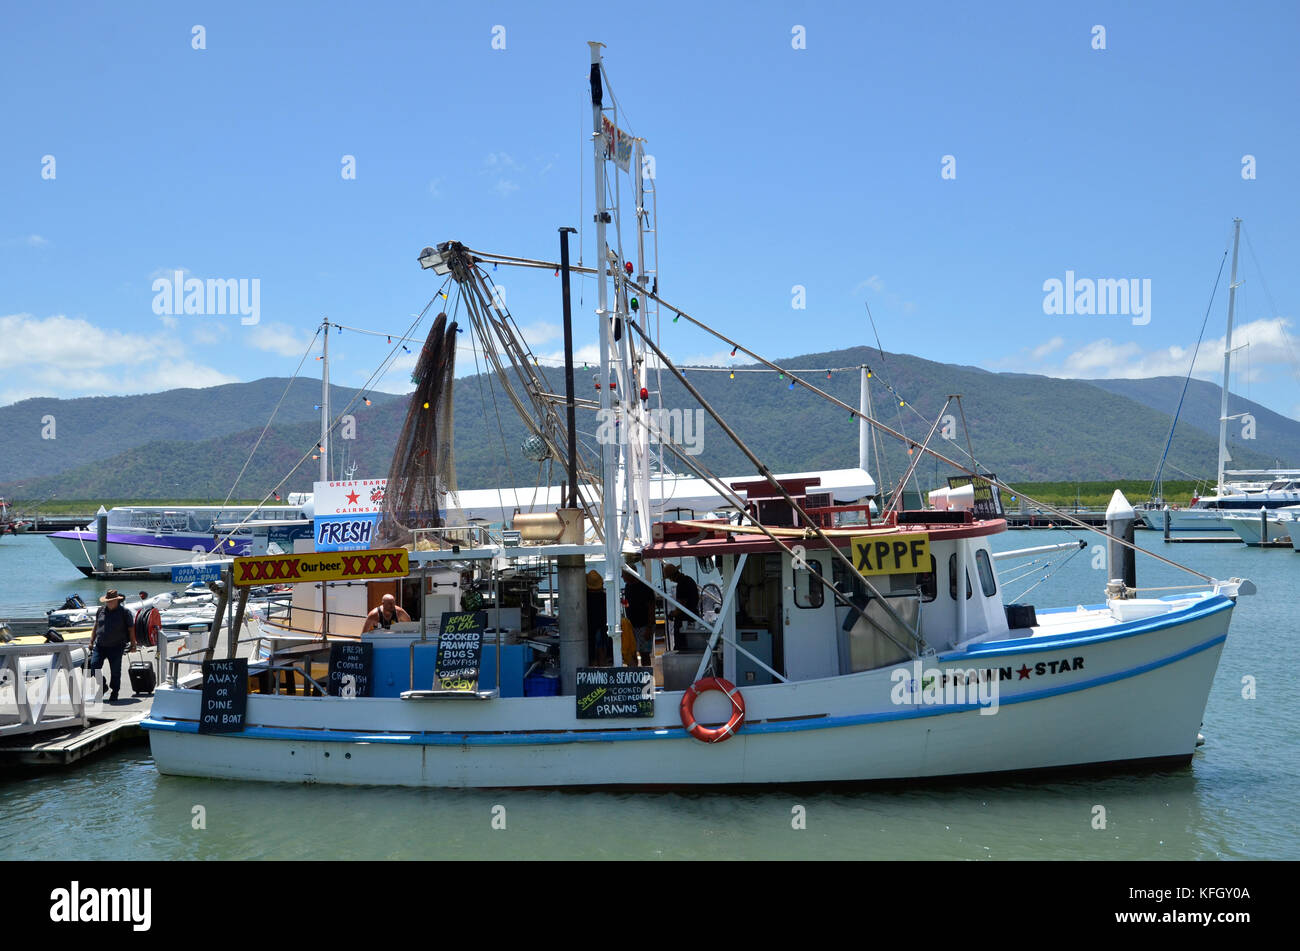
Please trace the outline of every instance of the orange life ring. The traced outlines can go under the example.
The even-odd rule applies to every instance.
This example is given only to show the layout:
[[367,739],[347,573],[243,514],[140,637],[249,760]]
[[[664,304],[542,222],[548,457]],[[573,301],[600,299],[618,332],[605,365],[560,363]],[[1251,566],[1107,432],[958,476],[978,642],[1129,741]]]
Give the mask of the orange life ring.
[[[706,677],[692,685],[684,692],[680,706],[680,714],[683,725],[690,735],[701,741],[711,743],[721,742],[734,734],[743,724],[745,717],[745,704],[739,690],[730,682],[722,678]],[[699,695],[710,690],[718,690],[727,695],[732,705],[732,714],[727,723],[722,726],[711,728],[703,726],[696,722],[693,713],[693,705]]]

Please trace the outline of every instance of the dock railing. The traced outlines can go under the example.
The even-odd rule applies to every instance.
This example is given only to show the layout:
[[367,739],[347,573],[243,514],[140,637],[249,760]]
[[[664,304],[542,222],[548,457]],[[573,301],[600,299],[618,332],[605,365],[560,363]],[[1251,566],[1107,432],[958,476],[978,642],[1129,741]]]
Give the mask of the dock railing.
[[[0,645],[0,738],[43,731],[88,726],[82,662],[73,663],[73,650],[85,653],[85,645],[61,643],[36,645]],[[56,697],[56,688],[61,681],[66,684],[66,693]]]

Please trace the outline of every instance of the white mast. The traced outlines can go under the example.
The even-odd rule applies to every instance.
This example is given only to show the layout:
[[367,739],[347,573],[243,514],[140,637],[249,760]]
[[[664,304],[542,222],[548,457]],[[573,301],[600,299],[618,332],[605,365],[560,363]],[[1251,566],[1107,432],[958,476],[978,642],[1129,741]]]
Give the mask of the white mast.
[[322,322],[323,333],[321,425],[319,481],[326,482],[329,478],[328,458],[329,450],[329,429],[330,411],[329,388],[328,351],[328,337],[329,323],[327,317]]
[[[606,239],[607,212],[605,202],[605,148],[602,121],[603,82],[601,75],[601,43],[589,40],[591,69],[590,74],[593,116],[594,183],[596,194],[596,253],[598,274],[599,376],[600,419],[597,432],[612,433],[611,350],[607,278],[609,257]],[[622,556],[616,496],[616,444],[611,438],[601,441],[602,496],[601,513],[603,523],[605,555],[604,578],[607,623],[612,642],[615,667],[623,664],[620,636]]]
[[1217,493],[1221,498],[1225,492],[1224,475],[1225,463],[1231,459],[1227,449],[1228,398],[1235,300],[1235,292],[1238,286],[1237,277],[1238,252],[1241,218],[1234,218],[1234,239],[1230,281],[1227,327],[1224,351],[1224,366],[1221,402]]
[[869,451],[870,427],[867,418],[870,411],[869,398],[868,369],[864,364],[860,369],[859,429],[859,468],[865,471],[869,471]]

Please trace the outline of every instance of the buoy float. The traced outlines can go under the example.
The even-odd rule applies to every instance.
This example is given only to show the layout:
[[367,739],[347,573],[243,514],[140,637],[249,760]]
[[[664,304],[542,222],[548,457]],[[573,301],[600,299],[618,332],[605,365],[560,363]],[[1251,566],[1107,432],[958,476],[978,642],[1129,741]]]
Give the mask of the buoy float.
[[[745,705],[740,691],[731,683],[723,678],[713,677],[706,677],[692,685],[684,692],[680,707],[680,715],[684,727],[690,735],[703,742],[712,743],[720,742],[732,736],[743,724],[745,716]],[[732,705],[732,714],[727,723],[719,727],[705,727],[696,722],[693,712],[693,705],[699,695],[710,690],[718,690],[727,695]]]

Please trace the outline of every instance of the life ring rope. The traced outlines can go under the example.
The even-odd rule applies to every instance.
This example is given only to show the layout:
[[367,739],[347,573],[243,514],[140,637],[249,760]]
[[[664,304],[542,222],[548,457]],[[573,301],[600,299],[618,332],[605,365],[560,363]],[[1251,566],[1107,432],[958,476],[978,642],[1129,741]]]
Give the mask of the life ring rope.
[[[683,726],[690,735],[703,742],[712,743],[720,742],[735,734],[743,724],[746,712],[743,697],[736,686],[723,678],[715,677],[708,677],[700,680],[690,686],[683,694],[680,709],[680,714]],[[731,716],[727,723],[719,727],[705,727],[696,721],[693,711],[694,702],[700,694],[716,689],[726,695],[732,706]]]

